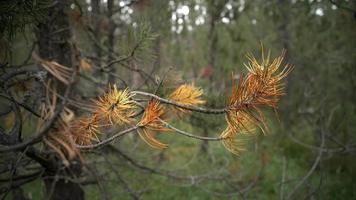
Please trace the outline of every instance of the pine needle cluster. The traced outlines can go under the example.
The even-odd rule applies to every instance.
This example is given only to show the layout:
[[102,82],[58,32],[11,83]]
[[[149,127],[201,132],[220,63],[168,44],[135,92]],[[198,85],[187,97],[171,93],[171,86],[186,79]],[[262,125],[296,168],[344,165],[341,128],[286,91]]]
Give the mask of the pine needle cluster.
[[247,76],[241,75],[238,84],[233,83],[232,91],[230,96],[227,101],[226,110],[226,115],[227,127],[220,136],[225,139],[223,141],[226,148],[237,155],[241,148],[234,149],[241,143],[234,145],[237,141],[231,138],[237,137],[242,134],[253,134],[258,126],[264,133],[267,128],[266,124],[266,120],[262,111],[261,108],[265,107],[269,107],[273,109],[277,109],[277,104],[280,98],[284,93],[284,85],[282,81],[290,72],[292,68],[287,64],[279,73],[278,70],[282,63],[284,56],[284,52],[279,56],[271,61],[269,52],[266,58],[262,53],[262,62],[260,63],[252,56],[248,54],[249,63],[245,65],[248,70]]
[[[116,85],[109,86],[108,90],[94,101],[93,110],[89,114],[76,118],[69,109],[61,114],[61,121],[57,125],[57,129],[45,140],[46,144],[57,152],[63,160],[75,157],[78,153],[75,146],[90,145],[94,142],[101,143],[100,135],[108,128],[115,126],[119,127],[134,126],[142,140],[152,147],[160,149],[169,147],[157,139],[157,133],[176,132],[186,136],[203,140],[212,140],[221,141],[227,150],[235,154],[240,154],[245,148],[245,143],[250,137],[255,135],[257,129],[267,132],[266,119],[261,109],[265,107],[276,110],[280,98],[284,93],[284,85],[283,80],[293,69],[288,65],[281,68],[285,52],[271,61],[269,52],[267,56],[262,53],[262,62],[258,62],[253,56],[248,55],[247,71],[246,75],[240,75],[237,83],[233,81],[231,93],[227,98],[225,107],[221,110],[215,109],[211,110],[199,107],[206,102],[202,99],[203,90],[191,84],[184,84],[178,86],[164,98],[148,93],[126,89],[118,89]],[[216,138],[211,138],[196,136],[177,129],[168,124],[172,111],[180,116],[196,111],[206,113],[220,114],[224,113],[227,125],[224,131]],[[42,117],[46,119],[50,118],[56,104],[56,94],[55,89],[51,89],[53,99],[48,99],[43,108]],[[63,67],[48,61],[39,60],[47,71],[58,72],[55,77],[60,80],[63,75]],[[136,101],[136,95],[145,95],[150,98],[144,106]]]

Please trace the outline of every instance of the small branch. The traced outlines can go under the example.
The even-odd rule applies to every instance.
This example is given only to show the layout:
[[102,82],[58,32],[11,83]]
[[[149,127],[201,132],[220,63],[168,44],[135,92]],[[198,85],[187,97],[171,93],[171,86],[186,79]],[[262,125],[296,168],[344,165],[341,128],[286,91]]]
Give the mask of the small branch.
[[[41,118],[40,114],[39,114],[35,111],[33,110],[28,106],[22,103],[15,100],[16,99],[11,99],[11,98],[5,95],[1,94],[0,93],[0,97],[6,98],[7,100],[12,101],[20,106],[35,116],[39,118]],[[11,110],[10,111],[11,113]]]
[[192,111],[197,112],[208,114],[224,114],[226,111],[226,109],[211,109],[194,106],[177,103],[177,102],[166,99],[150,93],[139,91],[132,91],[133,94],[136,94],[150,97],[155,99],[163,103],[171,105],[184,109]]
[[228,177],[220,176],[212,176],[217,174],[215,173],[217,172],[210,172],[206,174],[191,176],[182,176],[172,172],[173,171],[168,171],[152,168],[141,164],[137,162],[132,158],[125,153],[124,153],[118,148],[112,145],[108,145],[105,147],[113,151],[123,158],[129,163],[133,166],[143,171],[154,174],[167,177],[178,180],[183,180],[190,181],[193,185],[197,183],[198,181],[207,180],[212,180],[216,181],[219,180],[223,180]]
[[123,187],[124,190],[128,193],[129,193],[132,198],[136,200],[139,199],[139,195],[134,189],[133,190],[120,174],[115,166],[111,161],[111,159],[108,159],[107,156],[103,156],[106,161],[107,162],[109,166],[115,174],[118,181]]
[[173,130],[179,134],[192,138],[205,141],[220,141],[224,139],[225,138],[219,137],[207,137],[194,135],[179,129],[162,120],[160,120],[162,123],[166,125],[166,127],[167,127]]
[[291,199],[295,193],[305,182],[312,174],[315,170],[316,168],[319,164],[324,151],[323,152],[323,148],[325,143],[325,136],[323,132],[321,134],[321,143],[319,153],[314,162],[314,163],[311,168],[308,172],[294,188],[289,194],[286,199]]
[[355,148],[353,144],[347,144],[342,147],[329,148],[327,147],[320,148],[320,147],[308,144],[305,143],[299,140],[292,135],[292,133],[288,133],[289,138],[294,142],[306,148],[316,151],[322,151],[326,153],[343,153],[352,152],[356,151],[356,146]]
[[283,158],[283,165],[282,178],[280,188],[280,200],[283,200],[284,198],[284,185],[285,179],[286,169],[287,161],[286,163],[286,158],[283,154],[282,160]]
[[133,52],[135,51],[132,51],[128,56],[122,57],[115,60],[110,61],[107,65],[100,67],[100,69],[104,69],[103,70],[108,68],[117,63],[123,62],[128,60],[135,55],[134,54]]
[[356,13],[356,10],[353,10],[352,8],[345,6],[344,7],[341,3],[337,3],[337,1],[335,0],[329,0],[331,4],[332,4],[336,6],[341,9],[343,9],[352,13]]
[[41,141],[42,137],[46,135],[48,132],[53,126],[52,126],[58,118],[60,115],[67,102],[68,97],[72,89],[72,87],[76,74],[77,74],[75,69],[72,75],[70,82],[70,83],[66,89],[64,94],[64,98],[56,109],[54,113],[41,130],[33,137],[29,139],[24,142],[20,143],[10,146],[0,146],[0,152],[6,152],[18,150],[23,149],[28,146],[37,143]]
[[94,144],[86,145],[76,145],[77,148],[82,149],[91,149],[100,147],[111,142],[117,138],[118,138],[126,134],[138,129],[140,127],[136,126],[134,126],[132,127],[119,132],[112,136],[104,140]]

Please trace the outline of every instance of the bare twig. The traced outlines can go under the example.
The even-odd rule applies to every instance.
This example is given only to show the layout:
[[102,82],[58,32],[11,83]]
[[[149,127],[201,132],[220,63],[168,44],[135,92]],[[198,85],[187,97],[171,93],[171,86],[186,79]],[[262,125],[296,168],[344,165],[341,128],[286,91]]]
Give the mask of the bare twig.
[[136,126],[133,126],[129,128],[119,132],[108,138],[104,140],[94,144],[86,145],[76,145],[77,148],[82,149],[91,149],[101,147],[105,145],[122,136],[126,134],[134,131],[138,129],[140,127]]
[[288,195],[286,199],[291,199],[298,189],[306,182],[308,178],[312,175],[316,168],[318,166],[324,151],[322,150],[324,146],[325,142],[325,136],[323,131],[321,129],[321,141],[319,153],[314,162],[314,163],[311,168],[308,172],[299,182],[294,188]]
[[67,102],[67,99],[70,93],[76,74],[77,74],[75,69],[70,79],[70,83],[67,87],[64,94],[64,99],[59,104],[56,108],[56,109],[51,118],[47,121],[42,129],[33,137],[23,142],[10,146],[0,146],[0,152],[6,152],[18,150],[23,149],[28,146],[37,143],[41,141],[42,137],[46,135],[48,132],[53,126],[52,126],[59,116],[65,106]]
[[160,120],[162,123],[166,125],[166,127],[167,127],[173,130],[179,134],[192,138],[205,141],[220,141],[224,139],[225,138],[219,137],[207,137],[195,135],[192,134],[179,129],[162,120]]
[[286,169],[287,161],[286,163],[286,158],[283,154],[282,160],[283,158],[283,165],[282,174],[282,178],[280,186],[280,200],[283,200],[284,198],[284,185],[285,179]]
[[211,109],[194,106],[182,104],[166,99],[150,93],[139,91],[132,91],[133,94],[136,94],[151,97],[155,99],[156,99],[162,103],[168,104],[171,105],[184,109],[192,111],[197,112],[208,114],[223,114],[227,111],[226,110],[225,108],[221,109]]

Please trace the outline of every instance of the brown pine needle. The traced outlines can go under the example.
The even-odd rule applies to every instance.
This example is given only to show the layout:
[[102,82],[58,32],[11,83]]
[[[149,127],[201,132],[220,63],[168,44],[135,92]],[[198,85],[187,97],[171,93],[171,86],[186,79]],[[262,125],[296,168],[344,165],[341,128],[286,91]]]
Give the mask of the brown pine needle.
[[43,140],[45,144],[57,153],[60,157],[64,165],[67,167],[69,166],[69,162],[64,154],[61,150],[61,149],[51,142],[45,138]]
[[67,85],[69,85],[71,74],[73,73],[73,69],[70,68],[62,65],[54,61],[48,61],[41,58],[36,54],[34,53],[33,52],[32,56],[34,59],[35,60],[41,64],[41,66],[53,76],[63,83]]
[[46,137],[44,141],[46,145],[47,145],[54,150],[65,164],[69,164],[69,161],[78,158],[82,159],[81,158],[80,152],[75,145],[73,138],[73,137],[70,131],[69,126],[66,122],[60,120],[57,125],[57,128],[53,131],[49,133]]
[[164,123],[161,121],[164,114],[164,110],[157,100],[153,99],[148,102],[142,117],[140,121],[137,125],[139,126],[142,131],[143,132],[139,131],[139,134],[144,141],[148,144],[153,147],[159,148],[160,149],[167,148],[167,145],[160,142],[156,139],[154,138],[150,132],[151,130],[159,132],[166,131],[170,131],[170,129],[166,127]]
[[76,144],[83,145],[87,145],[91,144],[91,141],[96,140],[98,140],[98,135],[100,134],[99,127],[99,123],[98,116],[96,115],[91,115],[93,116],[88,116],[82,117],[77,120],[73,121],[71,125],[71,132],[73,136],[73,138]]

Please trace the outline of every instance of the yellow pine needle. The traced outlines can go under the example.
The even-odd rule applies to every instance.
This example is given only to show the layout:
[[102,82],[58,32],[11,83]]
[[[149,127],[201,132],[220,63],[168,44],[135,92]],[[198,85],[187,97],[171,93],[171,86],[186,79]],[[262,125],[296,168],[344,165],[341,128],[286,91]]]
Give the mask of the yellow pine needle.
[[139,135],[143,141],[144,141],[150,146],[154,148],[160,149],[164,149],[168,147],[168,145],[163,143],[162,143],[153,137],[152,133],[146,128],[140,128],[142,129],[138,131]]
[[227,128],[223,131],[220,137],[223,138],[222,142],[224,146],[224,147],[234,154],[239,155],[241,151],[245,151],[244,147],[246,143],[246,139],[241,139],[242,136],[246,136],[254,134],[256,129],[255,124],[249,116],[240,112],[228,112],[226,116],[226,120],[228,124]]
[[[202,93],[203,95],[203,90],[200,88],[195,87],[194,85],[189,85],[185,84],[180,86],[169,95],[168,99],[169,99],[180,104],[188,105],[193,106],[197,106],[205,103],[205,101],[201,99]],[[175,109],[176,111],[186,113],[190,111],[184,109],[175,107]]]
[[228,112],[226,116],[226,120],[228,125],[228,128],[226,128],[230,131],[222,132],[224,133],[220,136],[223,138],[227,138],[236,133],[247,134],[254,134],[256,129],[255,123],[257,123],[247,114],[242,113],[244,112],[240,112],[230,111],[232,112]]
[[247,150],[245,149],[246,141],[240,140],[234,137],[230,137],[223,140],[222,141],[223,144],[226,149],[232,153],[238,156],[242,153],[240,152]]
[[122,90],[117,89],[116,85],[112,86],[114,87],[110,87],[110,90],[102,96],[96,101],[94,102],[96,108],[94,112],[97,116],[107,124],[112,125],[117,124],[121,125],[124,124],[128,124],[132,121],[132,117],[135,113],[134,111],[135,105],[131,98],[133,96],[128,89]]

